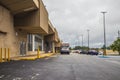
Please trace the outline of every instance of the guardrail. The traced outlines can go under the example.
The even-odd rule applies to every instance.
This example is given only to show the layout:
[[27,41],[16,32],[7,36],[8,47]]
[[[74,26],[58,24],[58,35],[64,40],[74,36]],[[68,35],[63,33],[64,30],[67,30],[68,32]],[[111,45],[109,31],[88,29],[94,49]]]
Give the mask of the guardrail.
[[0,63],[5,62],[9,62],[10,60],[10,49],[8,48],[0,48]]

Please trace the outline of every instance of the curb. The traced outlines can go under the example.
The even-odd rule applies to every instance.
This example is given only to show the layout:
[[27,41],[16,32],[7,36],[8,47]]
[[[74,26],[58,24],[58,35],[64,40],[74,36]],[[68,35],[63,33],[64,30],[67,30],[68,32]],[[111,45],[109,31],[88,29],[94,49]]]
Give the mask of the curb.
[[55,55],[55,53],[47,53],[49,54],[40,55],[40,57],[38,59],[37,56],[27,57],[20,57],[19,59],[19,57],[16,59],[12,59],[13,61],[26,60],[34,60],[43,58],[50,57],[53,55]]
[[107,56],[97,56],[100,58],[110,58]]

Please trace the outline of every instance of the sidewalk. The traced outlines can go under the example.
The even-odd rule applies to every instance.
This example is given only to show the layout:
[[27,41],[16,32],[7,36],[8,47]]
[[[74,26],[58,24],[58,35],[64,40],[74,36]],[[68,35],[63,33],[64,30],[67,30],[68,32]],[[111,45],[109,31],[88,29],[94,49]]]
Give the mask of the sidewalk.
[[43,53],[45,54],[41,54],[40,53],[39,58],[36,56],[38,55],[33,55],[21,56],[11,58],[10,60],[18,61],[19,60],[34,60],[41,58],[49,57],[55,54],[56,53]]

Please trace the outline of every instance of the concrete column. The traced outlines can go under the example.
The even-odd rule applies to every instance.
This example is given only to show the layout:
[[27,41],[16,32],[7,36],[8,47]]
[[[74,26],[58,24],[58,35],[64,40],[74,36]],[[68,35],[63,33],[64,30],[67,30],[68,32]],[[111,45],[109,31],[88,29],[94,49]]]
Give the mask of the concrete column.
[[55,43],[53,41],[52,44],[53,53],[55,53]]
[[42,38],[42,51],[44,51],[44,38]]
[[32,35],[32,51],[35,51],[35,35]]

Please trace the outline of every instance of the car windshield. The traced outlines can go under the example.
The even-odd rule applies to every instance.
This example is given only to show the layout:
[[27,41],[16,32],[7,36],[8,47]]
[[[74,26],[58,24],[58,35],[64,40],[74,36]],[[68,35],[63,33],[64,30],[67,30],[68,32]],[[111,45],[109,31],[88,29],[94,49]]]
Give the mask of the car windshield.
[[69,47],[68,46],[64,46],[64,47],[61,48],[63,49],[68,49]]

